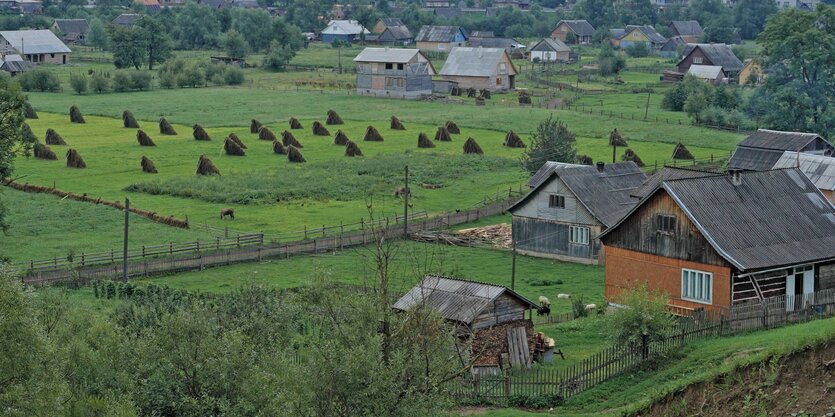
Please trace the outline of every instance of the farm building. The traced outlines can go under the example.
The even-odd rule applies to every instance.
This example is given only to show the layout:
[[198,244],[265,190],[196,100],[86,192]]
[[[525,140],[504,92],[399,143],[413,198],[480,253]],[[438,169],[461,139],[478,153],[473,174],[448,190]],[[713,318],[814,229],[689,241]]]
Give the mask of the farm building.
[[672,21],[669,26],[669,28],[673,35],[681,37],[686,43],[695,43],[704,35],[704,31],[698,21],[691,20],[689,21]]
[[696,78],[717,86],[727,81],[726,76],[721,66],[705,65],[697,65],[695,64],[690,66],[687,74],[695,77]]
[[736,149],[728,163],[728,170],[741,170],[762,171],[772,169],[777,161],[782,157],[785,151],[797,152],[828,156],[835,156],[835,147],[819,135],[812,133],[788,132],[760,129],[750,135],[737,145]]
[[512,38],[500,37],[476,37],[470,36],[468,43],[469,47],[496,48],[503,48],[508,54],[512,54],[514,51],[523,50],[526,46],[517,40]]
[[645,284],[650,290],[668,293],[671,307],[678,313],[688,314],[698,309],[725,311],[732,306],[779,296],[786,296],[786,311],[802,308],[813,292],[835,288],[835,209],[801,171],[795,168],[759,172],[734,172],[730,174],[706,174],[700,177],[664,180],[621,219],[601,235],[606,260],[605,273],[605,298],[615,300],[624,291]]
[[796,152],[786,151],[775,164],[771,169],[783,169],[796,167],[806,175],[829,201],[835,206],[835,157]]
[[336,40],[350,43],[358,39],[363,35],[367,35],[371,33],[355,20],[331,20],[328,24],[326,28],[321,31],[321,41],[324,43],[331,43]]
[[371,33],[377,34],[381,34],[386,28],[391,27],[406,26],[399,18],[379,18],[371,30]]
[[[566,43],[585,44],[591,44],[593,35],[595,31],[594,27],[586,20],[561,20],[552,32],[551,37],[555,39],[558,39]],[[567,40],[573,36],[573,42]]]
[[431,94],[433,86],[431,77],[437,73],[430,61],[417,49],[373,48],[365,48],[354,60],[357,64],[357,94],[381,97],[406,98],[412,99]]
[[686,75],[691,65],[710,65],[721,66],[723,70],[729,78],[735,82],[744,65],[736,56],[728,45],[724,44],[687,44],[684,50],[682,59],[677,65],[678,72]]
[[468,37],[464,29],[460,26],[432,26],[426,25],[421,27],[415,39],[416,44],[418,49],[422,51],[437,51],[446,52],[450,51],[455,47],[465,46]]
[[49,30],[22,30],[18,31],[0,31],[0,55],[19,55],[29,62],[36,63],[67,64],[72,51],[59,39]]
[[595,166],[579,165],[554,162],[548,162],[533,175],[528,184],[533,190],[507,210],[512,214],[512,228],[513,238],[517,251],[526,255],[592,264],[602,263],[600,245],[597,236],[608,227],[616,223],[638,201],[630,195],[645,181],[646,177],[634,162],[624,162],[608,164],[599,163]]
[[55,19],[51,29],[66,43],[73,43],[82,44],[86,43],[86,39],[90,28],[86,19]]
[[611,45],[616,48],[620,48],[620,42],[621,38],[625,35],[627,29],[621,28],[614,28],[609,30],[609,36]]
[[572,52],[571,48],[561,41],[557,39],[548,38],[544,38],[530,48],[530,59],[533,63],[534,61],[547,62],[570,62],[572,57]]
[[35,65],[30,62],[23,59],[20,55],[11,54],[0,58],[0,70],[4,71],[8,73],[12,76],[14,76],[20,73],[28,71],[33,69]]
[[686,44],[682,37],[678,36],[674,36],[669,38],[665,44],[660,48],[659,53],[660,56],[666,58],[679,58],[679,48],[683,49]]
[[646,45],[648,50],[653,51],[660,50],[663,45],[667,42],[666,38],[656,31],[654,27],[647,25],[642,25],[638,26],[634,25],[629,25],[626,28],[622,36],[619,41],[619,47],[626,48],[642,43]]
[[377,35],[376,43],[388,46],[403,46],[411,44],[414,42],[414,38],[406,26],[393,26],[391,27],[387,27],[381,34]]
[[459,87],[464,88],[486,89],[491,91],[500,90],[510,90],[515,89],[515,78],[517,71],[505,49],[495,48],[484,48],[456,47],[450,53],[440,73],[444,80],[457,82]]
[[139,14],[121,14],[111,21],[112,25],[127,27],[133,27],[143,16]]
[[747,85],[749,84],[758,86],[765,82],[766,75],[761,65],[754,60],[750,59],[745,61],[745,65],[739,74],[738,79],[740,85]]
[[531,0],[493,0],[493,8],[499,8],[510,7],[519,10],[529,10],[531,5]]

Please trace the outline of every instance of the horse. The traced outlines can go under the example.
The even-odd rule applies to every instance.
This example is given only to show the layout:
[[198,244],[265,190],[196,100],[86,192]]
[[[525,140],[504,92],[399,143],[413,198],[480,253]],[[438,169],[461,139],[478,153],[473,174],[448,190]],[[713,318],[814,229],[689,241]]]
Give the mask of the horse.
[[220,219],[222,220],[227,216],[229,216],[233,221],[235,218],[234,213],[234,209],[230,208],[225,208],[220,210]]

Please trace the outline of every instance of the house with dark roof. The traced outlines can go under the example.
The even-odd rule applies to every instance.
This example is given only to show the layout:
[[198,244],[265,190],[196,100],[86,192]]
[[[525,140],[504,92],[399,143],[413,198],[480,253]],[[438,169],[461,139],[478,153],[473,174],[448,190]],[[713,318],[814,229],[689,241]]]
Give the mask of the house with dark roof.
[[571,62],[572,56],[572,49],[560,40],[551,38],[544,38],[532,46],[529,51],[529,58],[532,62],[536,61],[541,62]]
[[381,34],[387,27],[398,26],[406,26],[399,18],[380,18],[371,29],[371,33],[376,34]]
[[835,209],[799,169],[782,169],[759,172],[734,172],[730,174],[708,174],[698,177],[662,180],[657,187],[600,236],[605,254],[605,298],[616,302],[623,292],[645,284],[651,291],[666,293],[673,310],[686,315],[700,309],[726,312],[731,307],[753,302],[769,301],[774,297],[784,296],[786,312],[804,308],[815,292],[835,289]]
[[[592,37],[596,29],[586,20],[561,20],[552,32],[551,37],[568,43],[583,44],[590,44],[592,41]],[[572,43],[567,41],[572,35],[574,39]]]
[[86,43],[86,39],[90,28],[87,19],[55,19],[51,28],[65,43],[73,43],[82,44]]
[[113,19],[111,23],[118,26],[131,27],[135,25],[143,16],[139,14],[121,14]]
[[527,255],[590,264],[603,263],[598,237],[605,229],[614,224],[636,204],[637,200],[631,194],[642,185],[647,178],[634,162],[623,162],[608,164],[599,163],[595,166],[580,165],[555,162],[547,162],[533,175],[528,184],[532,191],[507,210],[512,214],[512,227],[513,241],[518,252]]
[[20,55],[24,59],[32,63],[67,64],[72,51],[50,30],[19,30],[17,31],[0,31],[0,55]]
[[728,44],[687,44],[684,50],[682,59],[677,65],[678,72],[685,75],[692,64],[721,66],[731,81],[735,82],[744,65],[733,52]]
[[25,60],[19,55],[13,54],[0,57],[0,70],[7,72],[12,76],[34,69],[34,64]]
[[452,21],[459,18],[464,12],[461,8],[455,7],[439,7],[432,10],[435,17],[449,21]]
[[704,32],[698,21],[692,20],[687,21],[672,21],[669,27],[674,36],[679,36],[683,38],[686,43],[694,43],[698,42],[699,38],[704,35]]
[[819,135],[814,133],[790,132],[759,129],[738,144],[728,163],[728,170],[735,171],[759,171],[770,170],[786,151],[812,154],[816,155],[831,156],[835,155],[835,147]]
[[431,62],[417,49],[377,48],[365,48],[354,60],[357,64],[357,94],[379,97],[404,98],[414,99],[422,96],[431,94],[433,88],[432,77],[436,72]]
[[487,48],[455,47],[449,54],[439,74],[443,80],[454,82],[461,88],[473,88],[481,90],[499,91],[515,89],[515,78],[518,72],[506,50],[501,48]]
[[628,25],[625,30],[619,41],[619,46],[622,48],[626,48],[634,46],[637,44],[642,43],[646,45],[648,50],[653,51],[659,50],[667,42],[666,38],[656,31],[655,27],[648,25]]
[[422,51],[434,51],[447,52],[451,51],[454,47],[465,46],[469,37],[463,27],[459,26],[439,26],[423,25],[415,37],[416,47]]
[[375,42],[378,44],[388,46],[403,46],[408,45],[414,42],[414,38],[409,30],[406,26],[389,26],[384,29],[383,32],[376,36]]

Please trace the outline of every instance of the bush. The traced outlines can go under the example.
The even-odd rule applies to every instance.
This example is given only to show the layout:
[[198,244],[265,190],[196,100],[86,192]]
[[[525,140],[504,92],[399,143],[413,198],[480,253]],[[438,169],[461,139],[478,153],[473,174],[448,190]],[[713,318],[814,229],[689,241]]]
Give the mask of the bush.
[[82,74],[72,74],[70,77],[70,84],[72,89],[79,95],[84,93],[88,91],[88,81],[86,77]]
[[270,52],[264,57],[263,64],[264,68],[271,71],[278,72],[284,71],[287,65],[294,56],[295,52],[287,46],[282,45],[276,41],[270,43]]
[[245,79],[244,71],[237,67],[233,66],[228,66],[224,73],[224,80],[227,85],[239,85],[244,83]]
[[573,316],[575,319],[588,316],[588,310],[585,309],[585,304],[584,300],[582,296],[578,296],[571,299]]
[[632,45],[631,45],[625,49],[626,54],[631,57],[645,57],[649,56],[650,52],[649,48],[645,42],[638,42]]
[[132,89],[142,91],[151,89],[151,74],[146,71],[130,71],[130,85]]
[[508,407],[513,407],[533,409],[541,409],[555,407],[563,404],[564,400],[559,394],[543,395],[515,394],[508,397],[507,404]]
[[601,75],[605,76],[618,74],[626,66],[626,62],[624,58],[616,53],[610,45],[605,44],[598,55],[598,68]]
[[172,71],[161,71],[158,76],[159,82],[158,80],[160,88],[165,88],[169,89],[177,87],[177,78],[176,74]]
[[102,93],[108,91],[110,88],[110,80],[103,75],[99,73],[94,73],[91,78],[90,87],[91,90],[97,93]]
[[205,85],[206,77],[204,71],[199,67],[194,65],[185,67],[181,73],[177,77],[177,84],[182,87],[186,87],[186,86],[194,88]]
[[617,302],[625,307],[606,315],[610,338],[617,344],[627,345],[659,340],[663,339],[673,327],[674,322],[666,307],[668,300],[667,296],[661,293],[652,293],[643,285],[635,289],[624,292],[617,298]]
[[130,76],[124,71],[116,71],[114,74],[112,83],[113,85],[113,90],[116,92],[125,92],[131,90],[131,83]]
[[225,68],[224,64],[203,63],[199,65],[202,69],[204,74],[205,80],[215,82],[219,79],[221,84],[223,83],[223,79],[222,79]]
[[45,91],[54,92],[60,90],[60,82],[56,75],[49,71],[43,68],[37,68],[23,74],[19,78],[19,82],[23,91]]

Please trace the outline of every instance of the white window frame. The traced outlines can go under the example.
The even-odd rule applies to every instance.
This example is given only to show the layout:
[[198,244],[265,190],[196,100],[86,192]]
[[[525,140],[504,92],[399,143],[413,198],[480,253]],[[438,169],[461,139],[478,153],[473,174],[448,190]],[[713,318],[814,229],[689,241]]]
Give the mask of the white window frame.
[[590,245],[590,228],[583,226],[570,226],[569,231],[569,243],[574,244]]
[[[682,268],[681,277],[681,298],[688,301],[710,305],[712,304],[712,291],[714,282],[712,273],[693,269]],[[705,277],[710,281],[705,284]]]

